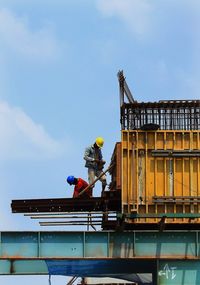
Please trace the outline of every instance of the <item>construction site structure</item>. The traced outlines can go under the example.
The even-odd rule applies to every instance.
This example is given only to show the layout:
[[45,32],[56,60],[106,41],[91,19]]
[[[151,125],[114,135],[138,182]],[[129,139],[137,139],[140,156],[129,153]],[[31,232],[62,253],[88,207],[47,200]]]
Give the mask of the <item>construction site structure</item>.
[[191,229],[195,224],[199,224],[200,196],[200,100],[188,100],[166,101],[138,103],[133,97],[127,84],[122,72],[118,73],[120,91],[121,131],[121,142],[116,144],[113,156],[116,167],[111,171],[112,179],[112,185],[111,189],[121,191],[121,208],[124,221],[133,226],[137,224],[143,224],[143,229],[160,222],[173,226],[173,224],[180,228],[184,225]]
[[[56,199],[14,200],[11,205],[13,213],[69,212],[81,212],[93,213],[93,223],[101,226],[103,230],[116,229],[140,229],[144,230],[155,229],[199,229],[200,211],[200,100],[167,100],[156,102],[138,102],[134,99],[123,74],[123,71],[119,71],[118,75],[120,95],[121,142],[116,143],[110,165],[108,169],[111,175],[111,180],[109,191],[105,191],[102,196],[85,200],[81,199]],[[78,216],[76,222],[67,220],[58,222],[57,225],[88,224],[87,214],[85,218]],[[40,223],[42,225],[56,225],[55,216],[53,221]],[[101,216],[96,219],[96,212],[101,212]]]
[[[68,285],[72,285],[78,277],[85,278],[92,277],[97,278],[106,277],[117,278],[141,285],[200,285],[200,149],[200,100],[188,100],[149,102],[137,102],[133,97],[122,71],[118,74],[120,97],[121,142],[116,142],[109,167],[103,172],[109,172],[111,176],[111,182],[108,189],[101,196],[87,199],[76,198],[13,200],[11,206],[13,213],[22,213],[30,218],[39,220],[41,226],[72,226],[83,225],[88,227],[86,232],[74,231],[0,232],[0,275],[9,274],[44,274],[73,276]],[[100,231],[96,231],[96,226],[101,227]]]

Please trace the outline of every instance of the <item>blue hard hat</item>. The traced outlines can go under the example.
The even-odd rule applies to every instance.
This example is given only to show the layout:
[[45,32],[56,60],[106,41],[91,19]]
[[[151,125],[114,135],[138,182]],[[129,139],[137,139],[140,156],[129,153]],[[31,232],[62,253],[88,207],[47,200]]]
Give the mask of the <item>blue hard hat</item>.
[[67,182],[71,185],[74,183],[75,177],[73,176],[68,176],[67,178]]

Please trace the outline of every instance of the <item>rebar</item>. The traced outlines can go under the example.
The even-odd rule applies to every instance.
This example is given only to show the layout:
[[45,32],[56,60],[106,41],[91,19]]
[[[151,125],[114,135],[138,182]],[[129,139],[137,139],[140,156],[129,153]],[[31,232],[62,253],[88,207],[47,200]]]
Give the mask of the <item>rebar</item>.
[[137,129],[141,129],[144,125],[153,124],[158,125],[160,130],[200,130],[200,100],[186,100],[182,101],[170,101],[148,102],[144,102],[140,103],[136,102],[132,103],[124,103],[121,107],[121,119],[122,129],[133,130]]

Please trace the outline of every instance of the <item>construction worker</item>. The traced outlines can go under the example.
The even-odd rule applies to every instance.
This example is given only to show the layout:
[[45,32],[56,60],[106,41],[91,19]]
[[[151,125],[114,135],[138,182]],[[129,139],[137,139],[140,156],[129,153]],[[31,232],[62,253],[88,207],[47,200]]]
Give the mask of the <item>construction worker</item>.
[[[97,137],[94,144],[86,148],[84,155],[84,159],[86,160],[85,167],[88,168],[88,178],[89,184],[93,183],[95,179],[95,177],[97,177],[101,175],[103,171],[103,169],[105,162],[102,155],[101,148],[103,147],[104,143],[104,139],[101,137]],[[100,180],[102,183],[102,193],[103,193],[107,184],[106,177],[106,175],[103,175],[100,179]]]
[[86,190],[82,195],[78,195],[88,186],[88,183],[84,180],[81,178],[77,178],[73,176],[68,176],[67,178],[67,182],[71,185],[75,185],[74,189],[73,198],[78,198],[76,197],[84,198],[88,198],[92,197],[92,191],[90,187],[88,190]]

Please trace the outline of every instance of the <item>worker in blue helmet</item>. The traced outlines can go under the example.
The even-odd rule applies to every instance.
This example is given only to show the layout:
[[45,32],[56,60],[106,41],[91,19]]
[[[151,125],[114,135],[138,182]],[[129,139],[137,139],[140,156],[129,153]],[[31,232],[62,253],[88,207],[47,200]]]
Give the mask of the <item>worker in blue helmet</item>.
[[83,194],[79,196],[79,195],[88,185],[88,183],[86,181],[81,178],[77,178],[71,175],[67,177],[67,183],[70,185],[75,185],[74,188],[73,198],[78,198],[76,197],[84,198],[88,198],[92,197],[92,190],[90,188],[83,193]]

